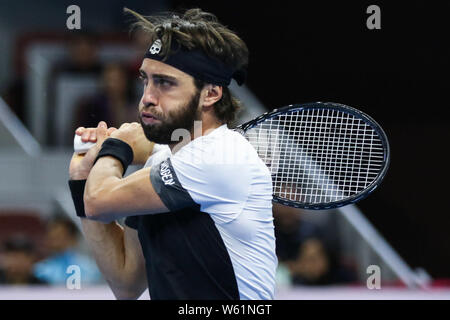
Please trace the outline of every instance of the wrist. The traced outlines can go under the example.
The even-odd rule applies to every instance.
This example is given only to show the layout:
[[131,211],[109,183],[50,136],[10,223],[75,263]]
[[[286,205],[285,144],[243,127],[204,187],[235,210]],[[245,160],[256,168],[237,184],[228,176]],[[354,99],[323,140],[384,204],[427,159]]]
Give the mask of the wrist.
[[87,155],[83,154],[74,154],[72,157],[69,167],[69,176],[71,180],[82,180],[87,179],[88,176],[92,167],[92,163],[90,166],[85,156]]
[[133,150],[129,144],[119,139],[113,138],[109,138],[104,141],[100,150],[94,162],[94,164],[101,158],[106,156],[110,156],[114,158],[120,162],[122,166],[123,171],[122,175],[124,174],[128,166],[133,162],[134,154]]

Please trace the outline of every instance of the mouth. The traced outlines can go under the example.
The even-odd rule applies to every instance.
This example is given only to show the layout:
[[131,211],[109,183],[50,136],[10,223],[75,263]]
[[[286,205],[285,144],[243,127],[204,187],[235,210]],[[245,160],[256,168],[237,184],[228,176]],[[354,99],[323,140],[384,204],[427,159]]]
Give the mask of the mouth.
[[141,118],[144,123],[147,124],[152,124],[157,122],[160,121],[158,118],[147,112],[142,112],[141,114]]

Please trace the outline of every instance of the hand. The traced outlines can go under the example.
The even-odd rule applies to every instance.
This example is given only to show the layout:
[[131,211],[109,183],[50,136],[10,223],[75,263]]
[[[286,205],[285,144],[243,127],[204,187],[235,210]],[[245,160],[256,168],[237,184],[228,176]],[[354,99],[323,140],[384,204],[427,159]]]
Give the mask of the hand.
[[[97,140],[97,136],[96,134],[98,126],[97,128],[90,128],[80,127],[76,129],[75,133],[81,137],[82,142],[96,142]],[[107,128],[107,135],[108,137],[118,128],[113,127],[109,127],[111,128]],[[97,125],[104,124],[106,127],[106,122],[102,121]]]
[[123,141],[130,145],[133,150],[134,157],[133,160],[133,164],[145,164],[145,163],[153,151],[154,143],[148,140],[145,135],[141,125],[136,122],[131,123],[127,123],[123,124],[119,129],[114,131],[110,136],[110,137],[122,140]]
[[74,153],[71,160],[69,168],[69,175],[71,180],[83,180],[87,178],[103,142],[109,135],[117,129],[113,127],[107,128],[106,122],[100,121],[97,128],[87,128],[81,127],[76,130],[76,134],[81,136],[82,142],[96,142],[96,145],[91,148],[86,154],[78,154]]

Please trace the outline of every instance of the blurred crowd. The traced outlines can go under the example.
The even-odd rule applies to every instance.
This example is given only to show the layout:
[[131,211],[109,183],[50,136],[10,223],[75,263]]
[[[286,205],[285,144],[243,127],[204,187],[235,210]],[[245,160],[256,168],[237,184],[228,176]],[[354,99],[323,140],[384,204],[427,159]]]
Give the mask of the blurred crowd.
[[[137,31],[130,37],[120,34],[113,36],[98,34],[87,31],[74,31],[62,39],[60,34],[57,38],[42,35],[42,40],[25,38],[22,42],[29,42],[28,47],[31,47],[31,43],[54,44],[65,52],[57,59],[49,59],[50,69],[47,75],[38,78],[41,87],[45,88],[46,127],[45,138],[41,143],[48,146],[70,146],[73,141],[73,132],[79,126],[96,126],[100,120],[105,120],[110,126],[118,126],[124,122],[137,121],[137,107],[139,99],[138,72],[144,51],[147,49],[148,41],[144,33]],[[31,130],[30,110],[34,104],[32,93],[34,89],[29,87],[33,85],[29,77],[29,73],[34,71],[25,60],[27,53],[27,45],[22,44],[17,47],[16,54],[22,57],[17,59],[15,74],[10,82],[4,86],[0,94],[11,109],[24,124]],[[129,54],[115,56],[100,54],[101,48],[113,45],[121,52],[129,50]],[[68,120],[61,124],[62,118],[58,115],[63,113]],[[68,83],[71,92],[66,91],[68,87],[61,87],[61,83]],[[78,90],[81,82],[89,90]],[[69,94],[69,101],[59,97]]]
[[80,271],[80,280],[82,285],[93,285],[102,283],[103,279],[95,263],[89,255],[82,251],[80,233],[77,226],[63,213],[59,213],[50,217],[44,224],[42,235],[43,241],[37,241],[35,236],[22,231],[11,232],[0,244],[0,285],[40,285],[65,286],[68,278],[72,272],[69,266],[77,266]]
[[279,262],[277,273],[277,283],[284,286],[315,286],[332,285],[357,284],[358,280],[356,274],[355,266],[348,265],[340,258],[339,247],[333,241],[332,236],[335,232],[323,225],[309,221],[303,217],[306,211],[304,210],[292,208],[274,203],[273,207],[276,242],[276,252]]
[[[89,251],[83,250],[81,234],[74,222],[63,213],[59,212],[44,221],[44,226],[41,233],[43,241],[37,241],[35,236],[18,231],[12,232],[0,242],[0,285],[36,285],[65,286],[69,275],[69,267],[74,265],[80,268],[82,285],[93,285],[105,283],[94,261],[89,255]],[[333,231],[303,218],[305,211],[274,204],[274,217],[276,241],[276,251],[279,262],[277,273],[277,283],[282,286],[315,286],[353,284],[357,285],[358,281],[354,267],[347,265],[340,259],[339,248],[332,244],[332,237],[329,236]]]

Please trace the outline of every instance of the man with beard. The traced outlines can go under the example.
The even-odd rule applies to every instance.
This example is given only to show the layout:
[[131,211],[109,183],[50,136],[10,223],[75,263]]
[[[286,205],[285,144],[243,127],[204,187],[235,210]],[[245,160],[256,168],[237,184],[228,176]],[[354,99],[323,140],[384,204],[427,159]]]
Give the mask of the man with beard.
[[[77,213],[82,219],[83,231],[100,269],[118,299],[137,299],[148,286],[151,299],[274,299],[276,259],[272,207],[272,184],[270,172],[247,140],[226,126],[233,119],[238,107],[228,88],[232,78],[242,85],[249,52],[244,42],[234,33],[218,22],[215,16],[197,9],[185,11],[181,18],[175,15],[145,17],[130,11],[139,19],[135,25],[150,33],[151,43],[140,68],[140,77],[143,82],[143,93],[139,106],[139,123],[125,123],[118,129],[108,127],[101,121],[96,129],[79,128],[77,132],[84,141],[96,141],[96,145],[83,156],[74,154],[69,169],[71,191]],[[168,145],[170,151],[163,157],[150,156],[154,143]],[[132,163],[145,163],[144,168],[124,177],[127,166]],[[115,221],[125,217],[125,227]]]

